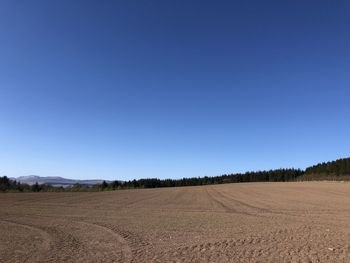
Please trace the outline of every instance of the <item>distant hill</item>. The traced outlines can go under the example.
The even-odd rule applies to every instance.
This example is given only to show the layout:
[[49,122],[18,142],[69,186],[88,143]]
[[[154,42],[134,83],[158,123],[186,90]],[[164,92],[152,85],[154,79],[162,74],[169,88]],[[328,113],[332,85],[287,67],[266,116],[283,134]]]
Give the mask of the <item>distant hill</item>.
[[64,187],[68,187],[77,184],[88,186],[97,185],[95,184],[100,184],[105,180],[98,180],[100,179],[92,180],[80,180],[70,179],[59,177],[43,177],[35,175],[31,175],[27,176],[23,176],[16,178],[11,178],[21,183],[27,184],[29,185],[33,185],[37,182],[39,184],[45,184],[57,187],[63,186]]

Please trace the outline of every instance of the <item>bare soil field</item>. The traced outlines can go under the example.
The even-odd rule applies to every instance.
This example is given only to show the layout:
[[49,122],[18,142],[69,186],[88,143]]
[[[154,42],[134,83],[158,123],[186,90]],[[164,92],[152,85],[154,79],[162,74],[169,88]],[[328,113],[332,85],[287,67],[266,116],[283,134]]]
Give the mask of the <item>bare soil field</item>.
[[136,190],[125,190],[110,192],[70,193],[36,193],[0,194],[0,262],[350,262],[350,183],[316,182],[304,182],[302,183],[258,183]]

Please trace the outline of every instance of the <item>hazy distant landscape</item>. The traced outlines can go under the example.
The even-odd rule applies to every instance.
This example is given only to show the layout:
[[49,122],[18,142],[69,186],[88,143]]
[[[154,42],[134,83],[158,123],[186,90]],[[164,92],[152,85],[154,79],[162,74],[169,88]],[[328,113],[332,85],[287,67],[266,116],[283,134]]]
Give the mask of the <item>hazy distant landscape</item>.
[[71,187],[77,184],[83,185],[86,186],[90,186],[98,184],[100,184],[105,180],[79,180],[69,179],[61,177],[46,177],[34,175],[31,175],[27,176],[23,176],[15,178],[9,178],[23,184],[33,185],[37,183],[40,184],[45,184],[50,185],[56,187]]

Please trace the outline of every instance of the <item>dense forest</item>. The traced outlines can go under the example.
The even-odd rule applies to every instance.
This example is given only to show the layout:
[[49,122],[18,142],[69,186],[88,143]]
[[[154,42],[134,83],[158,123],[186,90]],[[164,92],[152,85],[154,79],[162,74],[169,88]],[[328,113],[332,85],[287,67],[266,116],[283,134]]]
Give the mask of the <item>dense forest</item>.
[[296,169],[279,169],[277,170],[264,171],[254,172],[249,172],[242,174],[231,174],[212,177],[197,177],[193,178],[171,179],[167,179],[163,180],[154,178],[155,179],[144,179],[128,181],[122,183],[122,187],[127,188],[146,188],[167,187],[190,186],[206,185],[215,184],[231,183],[248,182],[280,182],[291,181],[302,175],[303,171]]
[[305,170],[305,174],[311,174],[332,175],[337,176],[346,175],[350,175],[350,158],[342,158],[344,159],[339,159],[335,161],[321,163],[308,168]]
[[125,189],[150,188],[170,187],[191,186],[231,183],[254,182],[284,182],[310,180],[325,180],[329,179],[334,180],[350,180],[350,158],[345,158],[334,161],[318,164],[305,169],[305,171],[298,169],[279,169],[266,171],[248,172],[244,173],[228,174],[211,177],[200,177],[176,179],[163,179],[151,178],[126,181],[115,181],[108,183],[104,181],[102,184],[92,186],[88,186],[76,184],[75,186],[65,188],[61,187],[55,187],[48,185],[40,185],[37,183],[33,185],[22,184],[6,177],[0,177],[0,191],[5,192],[32,192],[65,191],[99,191]]
[[7,191],[14,192],[35,192],[46,191],[44,192],[53,191],[61,191],[65,190],[61,187],[54,187],[49,185],[45,185],[43,184],[39,185],[38,183],[32,185],[24,184],[21,183],[14,180],[12,180],[5,176],[1,177],[0,178],[0,192],[9,192]]
[[339,159],[335,161],[319,163],[319,164],[309,167],[305,169],[305,173],[302,177],[303,180],[328,180],[349,181],[350,179],[350,158],[342,158],[344,159]]

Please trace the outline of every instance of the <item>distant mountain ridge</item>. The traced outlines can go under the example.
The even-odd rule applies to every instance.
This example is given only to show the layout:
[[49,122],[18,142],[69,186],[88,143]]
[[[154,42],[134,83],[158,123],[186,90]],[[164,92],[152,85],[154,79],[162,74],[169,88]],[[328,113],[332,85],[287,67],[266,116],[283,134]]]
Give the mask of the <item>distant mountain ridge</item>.
[[30,175],[28,176],[23,176],[15,178],[12,178],[12,179],[24,184],[33,185],[36,183],[41,184],[45,184],[57,187],[63,186],[64,187],[68,187],[77,184],[88,186],[97,185],[95,184],[100,184],[105,180],[97,179],[87,180],[69,179],[61,177],[53,177],[49,176],[47,177],[43,177],[35,175]]

